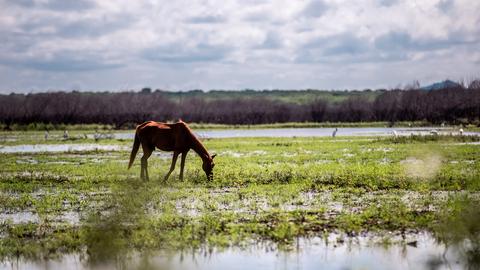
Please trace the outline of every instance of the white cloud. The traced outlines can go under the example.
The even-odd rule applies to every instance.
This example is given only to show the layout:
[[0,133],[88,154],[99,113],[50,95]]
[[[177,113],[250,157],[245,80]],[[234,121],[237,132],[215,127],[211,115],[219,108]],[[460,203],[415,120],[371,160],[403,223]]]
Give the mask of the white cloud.
[[463,0],[431,0],[419,1],[371,0],[349,1],[344,0],[262,1],[158,1],[42,0],[5,0],[0,2],[0,92],[43,90],[57,88],[69,90],[73,88],[121,90],[130,87],[150,86],[170,89],[211,88],[345,88],[388,87],[416,79],[427,82],[446,78],[459,79],[478,75],[479,66],[478,49],[480,42],[480,2]]

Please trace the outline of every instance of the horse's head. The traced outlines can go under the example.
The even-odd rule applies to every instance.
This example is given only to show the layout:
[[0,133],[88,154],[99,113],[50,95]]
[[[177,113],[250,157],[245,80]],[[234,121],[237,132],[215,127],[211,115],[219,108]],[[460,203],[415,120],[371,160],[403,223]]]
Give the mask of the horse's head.
[[213,169],[215,165],[213,160],[216,155],[215,153],[214,155],[213,155],[207,159],[205,159],[204,158],[202,167],[206,175],[208,180],[213,180]]

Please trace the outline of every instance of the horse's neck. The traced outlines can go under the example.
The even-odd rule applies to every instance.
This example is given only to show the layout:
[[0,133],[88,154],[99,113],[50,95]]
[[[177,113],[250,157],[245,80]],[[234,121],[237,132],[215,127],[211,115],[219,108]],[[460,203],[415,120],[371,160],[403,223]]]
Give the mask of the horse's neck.
[[208,159],[210,156],[207,150],[201,142],[196,138],[194,134],[191,134],[192,140],[192,149],[204,160]]

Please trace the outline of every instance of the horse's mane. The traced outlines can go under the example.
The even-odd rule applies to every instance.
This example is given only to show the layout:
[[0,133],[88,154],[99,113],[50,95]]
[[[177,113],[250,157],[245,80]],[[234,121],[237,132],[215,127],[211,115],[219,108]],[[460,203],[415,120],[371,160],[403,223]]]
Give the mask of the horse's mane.
[[193,150],[199,154],[200,155],[207,155],[207,157],[210,157],[208,152],[204,145],[202,143],[197,137],[187,124],[181,120],[180,119],[179,123],[183,123],[182,127],[183,126],[184,126],[192,141],[193,146],[194,144]]

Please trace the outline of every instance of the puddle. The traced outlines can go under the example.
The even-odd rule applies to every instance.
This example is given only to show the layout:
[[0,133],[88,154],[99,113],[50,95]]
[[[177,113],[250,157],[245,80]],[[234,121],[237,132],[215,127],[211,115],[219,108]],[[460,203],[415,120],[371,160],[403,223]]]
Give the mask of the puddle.
[[382,159],[377,162],[382,165],[386,165],[392,163],[392,159],[391,161],[390,159],[385,157],[385,158]]
[[[69,165],[75,164],[77,165],[79,164],[92,163],[96,164],[105,163],[111,159],[105,158],[82,158],[75,161],[45,161],[41,162],[44,164]],[[17,165],[18,164],[37,164],[41,163],[37,160],[32,158],[23,158],[25,159],[20,159],[16,160]],[[117,162],[120,160],[114,160]]]
[[458,249],[447,248],[442,244],[437,243],[429,233],[420,233],[408,235],[401,243],[388,246],[380,245],[382,237],[370,236],[365,236],[346,238],[338,234],[330,234],[327,239],[323,238],[298,239],[292,251],[276,251],[266,245],[253,245],[242,248],[232,247],[221,250],[208,250],[177,252],[161,251],[144,254],[135,253],[117,257],[122,261],[115,261],[94,266],[89,266],[87,256],[79,254],[66,255],[57,260],[39,261],[31,261],[20,259],[8,260],[0,263],[0,269],[25,269],[29,270],[46,269],[117,269],[120,264],[125,269],[175,269],[179,270],[188,269],[208,270],[239,269],[313,269],[421,269],[463,269],[467,267]]
[[[36,213],[29,211],[25,211],[21,212],[5,213],[0,213],[0,221],[5,222],[7,221],[12,224],[31,223],[40,223],[42,218]],[[58,215],[52,214],[45,216],[50,222],[57,223],[67,223],[71,225],[78,225],[80,222],[80,213],[71,211],[67,211],[59,214]]]
[[45,164],[50,164],[65,165],[75,164],[79,164],[79,162],[65,161],[52,161],[50,162],[45,162]]
[[222,156],[228,156],[236,158],[244,157],[248,157],[266,155],[267,153],[267,151],[261,150],[256,150],[248,152],[237,152],[229,150],[228,150],[220,153],[218,153]]
[[2,177],[6,177],[19,178],[26,179],[31,178],[29,179],[35,180],[42,181],[46,179],[49,180],[62,181],[73,180],[77,180],[83,178],[82,176],[74,175],[67,176],[67,175],[56,174],[48,172],[26,171],[20,171],[22,172],[17,172],[13,173],[9,172],[1,172],[0,174]]
[[[164,160],[171,160],[173,156],[173,153],[171,152],[155,151],[152,154],[157,158]],[[124,162],[128,162],[128,160],[123,160]]]
[[30,153],[53,152],[71,152],[94,151],[123,151],[130,150],[129,147],[124,147],[117,145],[86,144],[37,144],[35,145],[26,145],[4,146],[0,146],[0,153]]
[[449,145],[480,145],[480,141],[476,142],[471,142],[457,143],[453,143]]
[[16,163],[19,164],[37,164],[39,163],[38,160],[36,160],[32,158],[28,158],[26,159],[22,159],[16,160]]
[[244,156],[244,154],[242,153],[236,152],[230,150],[224,151],[218,154],[221,156],[228,156],[238,158]]
[[80,213],[78,212],[70,211],[66,211],[68,212],[64,212],[60,215],[56,216],[53,220],[55,222],[67,223],[71,225],[76,225],[80,223]]
[[24,212],[4,213],[0,213],[0,221],[5,222],[3,221],[7,221],[13,224],[24,223],[38,223],[40,219],[39,218],[38,214],[28,211],[22,211]]
[[324,159],[325,160],[318,160],[310,163],[315,164],[328,164],[333,162],[332,160],[328,160]]

